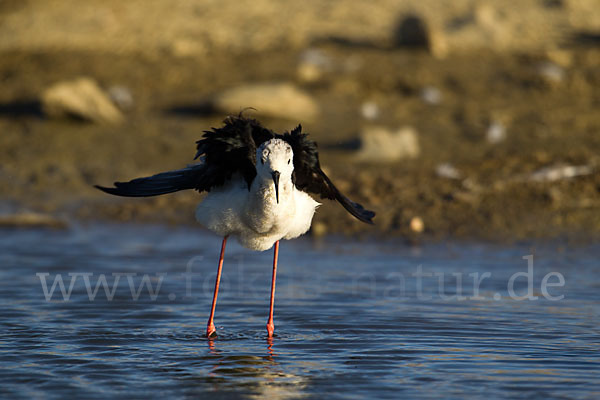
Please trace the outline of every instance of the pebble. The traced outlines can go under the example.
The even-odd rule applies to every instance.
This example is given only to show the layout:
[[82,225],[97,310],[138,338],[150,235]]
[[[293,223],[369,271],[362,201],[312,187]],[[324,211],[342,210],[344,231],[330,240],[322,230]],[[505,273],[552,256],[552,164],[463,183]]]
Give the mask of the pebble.
[[461,179],[462,175],[452,164],[448,163],[442,163],[437,166],[435,171],[437,176],[444,178],[453,179]]
[[551,84],[557,84],[561,83],[564,79],[565,74],[564,69],[560,66],[552,62],[547,61],[539,64],[538,67],[538,72],[541,77],[547,82]]
[[431,86],[427,86],[422,89],[420,93],[421,99],[426,103],[432,105],[436,105],[440,104],[442,100],[442,96],[441,92],[438,88]]
[[579,176],[588,175],[593,172],[593,167],[586,165],[582,166],[564,165],[558,165],[554,166],[546,167],[536,171],[529,176],[529,181],[544,182],[551,182],[566,179],[570,179]]
[[124,86],[116,85],[110,87],[107,91],[108,95],[113,102],[122,110],[128,110],[132,108],[134,104],[133,96],[130,90]]
[[493,121],[488,127],[486,134],[486,138],[489,143],[494,144],[498,144],[506,139],[506,130],[505,126],[501,123],[497,121]]
[[379,107],[376,102],[370,101],[366,101],[361,105],[361,109],[360,109],[362,117],[368,120],[374,120],[378,118],[380,113]]

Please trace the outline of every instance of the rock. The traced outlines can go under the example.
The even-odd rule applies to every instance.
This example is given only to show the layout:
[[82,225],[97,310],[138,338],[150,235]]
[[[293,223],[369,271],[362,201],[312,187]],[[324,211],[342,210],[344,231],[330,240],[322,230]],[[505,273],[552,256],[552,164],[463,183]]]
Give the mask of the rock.
[[402,18],[397,27],[395,40],[397,45],[408,47],[429,48],[430,43],[429,36],[429,32],[427,24],[422,17],[415,15],[407,15]]
[[417,233],[421,233],[423,232],[425,228],[423,220],[420,217],[416,216],[412,218],[411,219],[409,225],[410,228],[412,232]]
[[103,123],[114,124],[123,121],[123,116],[119,110],[93,79],[82,77],[71,81],[60,82],[46,89],[42,95],[42,104],[44,112],[49,116],[54,117],[60,117],[73,116],[98,123]]
[[64,229],[68,227],[67,223],[63,220],[57,218],[50,215],[31,212],[20,212],[20,213],[0,215],[0,227],[5,228],[43,228]]
[[444,36],[441,31],[433,29],[422,17],[415,15],[409,15],[402,17],[396,29],[394,40],[396,45],[401,47],[420,48],[428,51],[436,57],[443,58],[447,53],[447,44]]
[[448,163],[442,163],[437,166],[435,171],[437,176],[444,178],[453,179],[461,179],[462,175],[452,164]]
[[417,132],[411,127],[405,127],[392,131],[384,127],[373,126],[364,129],[360,136],[361,142],[361,146],[357,155],[358,159],[363,161],[380,162],[389,162],[419,157],[420,149]]
[[506,130],[505,126],[501,123],[497,121],[493,121],[488,127],[486,134],[486,138],[488,143],[495,144],[502,142],[506,139]]
[[379,107],[376,102],[370,101],[366,101],[361,105],[361,109],[360,109],[362,117],[369,120],[373,120],[378,118],[380,112]]
[[225,91],[217,95],[212,102],[214,107],[223,112],[231,114],[237,114],[242,110],[249,107],[255,109],[257,113],[261,115],[289,119],[296,121],[311,121],[315,119],[318,114],[318,107],[313,98],[303,91],[288,83],[267,83],[263,84],[254,84],[236,87]]
[[539,64],[537,70],[539,74],[547,83],[555,85],[561,83],[564,79],[564,69],[560,66],[552,62],[546,61],[548,62],[543,62]]
[[552,166],[543,168],[533,173],[529,177],[529,181],[544,182],[551,182],[566,179],[570,179],[579,176],[592,174],[593,168],[588,165],[581,166],[563,165]]
[[113,103],[117,105],[120,109],[124,110],[128,110],[132,108],[134,103],[133,97],[130,90],[126,87],[116,85],[118,86],[113,86],[109,88],[107,92],[109,96]]
[[442,97],[441,91],[437,88],[432,86],[427,86],[422,89],[420,93],[421,99],[426,103],[432,105],[437,105],[441,103]]

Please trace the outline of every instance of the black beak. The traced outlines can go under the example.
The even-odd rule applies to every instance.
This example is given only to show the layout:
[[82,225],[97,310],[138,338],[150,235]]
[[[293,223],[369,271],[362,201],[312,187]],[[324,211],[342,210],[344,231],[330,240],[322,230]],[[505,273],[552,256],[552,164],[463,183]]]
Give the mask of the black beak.
[[272,171],[272,176],[275,188],[276,195],[276,199],[277,203],[279,202],[278,197],[279,188],[279,184],[280,172],[276,171]]

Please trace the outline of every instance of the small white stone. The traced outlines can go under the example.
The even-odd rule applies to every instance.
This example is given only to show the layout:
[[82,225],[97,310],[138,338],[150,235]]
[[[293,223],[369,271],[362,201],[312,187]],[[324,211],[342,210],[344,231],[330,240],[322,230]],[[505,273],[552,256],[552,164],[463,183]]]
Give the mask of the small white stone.
[[422,89],[420,95],[421,93],[421,98],[425,103],[433,105],[437,105],[441,103],[442,99],[442,95],[440,90],[435,87],[431,86],[427,86]]
[[531,174],[528,180],[540,182],[549,182],[573,178],[579,176],[588,175],[593,172],[593,168],[588,165],[579,166],[567,165],[557,165],[543,168]]
[[365,101],[361,106],[361,114],[365,119],[372,120],[378,118],[380,112],[378,106],[375,102],[371,101]]
[[489,126],[486,133],[486,138],[488,142],[492,144],[496,144],[501,142],[505,140],[506,136],[506,130],[503,124],[496,121],[493,121]]
[[552,62],[544,62],[538,65],[538,72],[542,78],[544,78],[547,82],[555,84],[561,83],[564,79],[564,69],[558,65]]
[[439,177],[451,179],[461,179],[462,175],[452,164],[448,163],[441,163],[443,164],[439,164],[436,168],[436,173]]
[[109,88],[107,92],[110,98],[119,108],[123,110],[127,110],[132,108],[134,103],[133,98],[131,92],[127,87],[115,85]]

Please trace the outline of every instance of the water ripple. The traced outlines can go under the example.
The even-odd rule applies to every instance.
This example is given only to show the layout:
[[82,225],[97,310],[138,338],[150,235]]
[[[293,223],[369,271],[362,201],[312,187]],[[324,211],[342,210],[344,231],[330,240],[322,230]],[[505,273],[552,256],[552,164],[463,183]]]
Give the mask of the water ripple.
[[[218,338],[203,338],[220,240],[199,230],[127,225],[98,225],[57,232],[42,230],[6,230],[0,232],[0,304],[2,308],[0,348],[0,383],[2,398],[120,397],[183,398],[209,395],[218,398],[327,398],[342,399],[387,398],[600,398],[600,313],[598,249],[597,245],[557,251],[550,245],[495,246],[476,243],[449,243],[410,248],[392,241],[355,243],[338,237],[315,243],[307,239],[282,243],[276,302],[276,337],[265,338],[271,254],[248,252],[232,241],[227,253],[216,319]],[[514,273],[528,273],[525,255],[534,254],[535,266],[531,276],[537,301],[511,298],[507,284]],[[546,299],[540,283],[548,273],[561,273],[566,284],[550,286],[552,296],[565,295],[560,301]],[[527,277],[516,278],[514,289],[520,296],[528,291]],[[490,274],[476,292],[471,274]],[[42,286],[50,291],[57,276],[62,276],[66,301],[57,282],[49,299]],[[108,288],[101,286],[90,299],[102,275]],[[426,274],[420,284],[416,277],[420,271]]]

